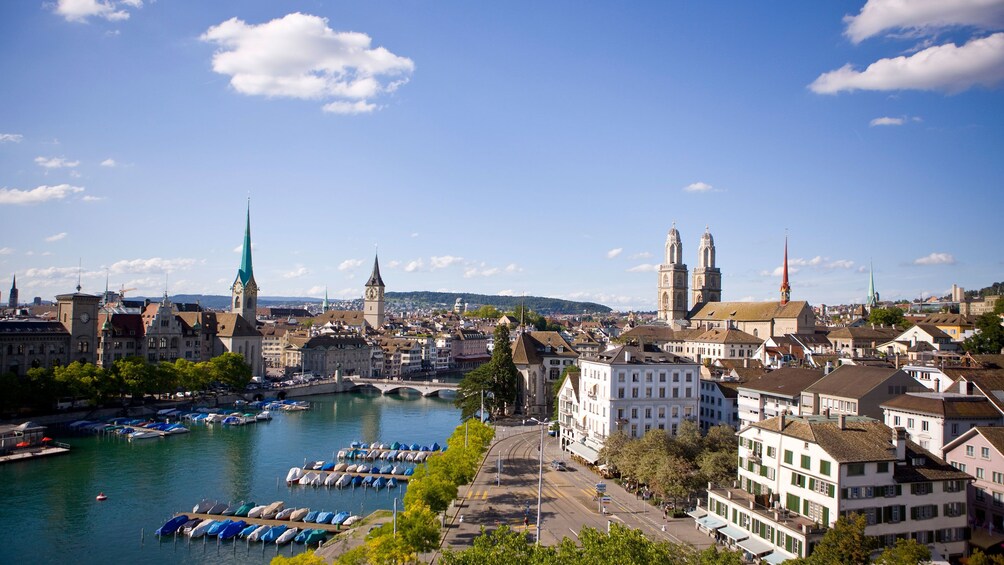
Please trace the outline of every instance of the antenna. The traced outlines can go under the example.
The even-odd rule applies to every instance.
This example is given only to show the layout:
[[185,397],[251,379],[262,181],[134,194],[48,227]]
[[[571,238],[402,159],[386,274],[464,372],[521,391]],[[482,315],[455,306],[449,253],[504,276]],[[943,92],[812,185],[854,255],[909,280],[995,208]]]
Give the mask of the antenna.
[[78,294],[81,290],[81,279],[82,263],[82,259],[78,257],[78,282],[76,288]]

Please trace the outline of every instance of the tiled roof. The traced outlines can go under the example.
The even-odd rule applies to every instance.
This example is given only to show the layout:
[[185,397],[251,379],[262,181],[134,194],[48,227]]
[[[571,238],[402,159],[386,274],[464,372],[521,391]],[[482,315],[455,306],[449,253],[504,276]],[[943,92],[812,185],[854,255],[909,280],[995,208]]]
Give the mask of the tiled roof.
[[892,340],[901,334],[902,330],[895,328],[873,328],[869,326],[864,326],[860,327],[845,327],[832,330],[828,335],[829,340],[838,339],[872,340],[884,342]]
[[52,334],[69,335],[64,327],[60,322],[46,321],[20,320],[2,320],[0,323],[0,334],[23,334],[27,335],[36,334]]
[[355,327],[361,327],[365,322],[363,311],[347,310],[330,310],[315,317],[313,323],[318,326],[322,326],[327,323],[331,323]]
[[345,347],[363,349],[368,348],[368,344],[363,338],[356,336],[340,336],[325,335],[321,336],[314,336],[301,345],[303,349],[313,348],[333,348]]
[[[532,331],[528,334],[540,344],[545,347],[551,347],[551,351],[546,353],[548,356],[555,356],[577,358],[579,354],[574,348],[559,332],[553,331]],[[559,347],[562,351],[558,351]]]
[[794,318],[799,316],[804,308],[808,307],[807,301],[791,301],[785,304],[775,301],[770,302],[710,302],[696,307],[690,314],[689,319],[710,320],[765,321],[780,318]]
[[232,313],[215,313],[217,333],[215,334],[220,337],[252,337],[261,335],[253,325],[238,314]]
[[[111,315],[112,336],[117,337],[142,338],[145,334],[145,325],[141,314],[127,314],[119,313]],[[98,318],[98,328],[102,327],[109,315],[105,313],[99,313]]]
[[[583,359],[610,365],[619,364],[692,364],[693,360],[670,353],[659,351],[648,351],[636,346],[624,345],[594,355],[584,356]],[[631,360],[626,360],[629,354]]]
[[949,393],[909,393],[894,398],[882,403],[880,407],[909,412],[939,416],[949,419],[988,419],[999,418],[1003,415],[989,400],[982,396],[964,395]]
[[536,344],[534,339],[525,333],[520,333],[512,347],[512,356],[513,362],[517,365],[537,365],[541,364],[543,360],[538,354]]
[[935,313],[929,315],[924,318],[924,323],[939,325],[973,325],[974,321],[972,317],[959,314],[949,313]]
[[919,323],[915,325],[918,329],[923,331],[932,337],[932,339],[942,339],[951,340],[950,336],[935,325],[927,323]]
[[731,344],[742,344],[759,345],[765,341],[745,332],[735,329],[726,329],[714,328],[706,331],[700,335],[686,340],[689,342],[712,343]]
[[984,426],[973,428],[986,439],[1000,454],[1004,455],[1004,427],[998,427],[994,426],[990,427]]
[[857,365],[843,365],[830,373],[811,386],[806,388],[806,392],[852,398],[861,398],[870,391],[881,385],[898,373],[907,374],[895,368]]
[[[973,478],[968,474],[955,468],[937,456],[911,441],[907,441],[906,448],[906,454],[907,464],[894,466],[894,480],[898,483],[908,483],[951,480],[969,480]],[[924,464],[917,464],[918,459],[922,459]]]
[[794,398],[814,383],[823,378],[823,372],[819,370],[785,367],[761,375],[748,378],[739,388]]
[[670,326],[662,325],[640,325],[622,333],[620,337],[624,339],[637,339],[644,342],[654,343],[667,342],[677,340],[676,332]]

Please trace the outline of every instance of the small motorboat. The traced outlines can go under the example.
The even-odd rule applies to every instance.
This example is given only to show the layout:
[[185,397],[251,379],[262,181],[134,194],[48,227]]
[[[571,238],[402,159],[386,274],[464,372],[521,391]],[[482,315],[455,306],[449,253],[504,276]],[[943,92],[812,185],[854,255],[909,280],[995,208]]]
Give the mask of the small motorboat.
[[336,464],[333,460],[332,462],[327,462],[323,464],[320,468],[321,471],[332,471],[334,468]]
[[340,463],[336,465],[335,465],[332,470],[336,472],[344,472],[347,468],[349,466],[345,463]]
[[399,487],[398,486],[399,484],[397,478],[391,477],[387,482],[387,489]]
[[250,542],[255,542],[259,541],[261,537],[271,529],[271,526],[265,525],[261,525],[256,528],[253,532],[247,535],[246,539]]
[[340,525],[352,515],[348,512],[343,511],[338,513],[331,519],[330,523],[334,525]]
[[374,477],[372,475],[368,475],[363,478],[361,483],[363,487],[368,487],[372,485],[374,481]]
[[346,472],[350,473],[355,472],[358,467],[358,465],[354,464],[348,466],[345,470]]
[[286,508],[281,511],[277,513],[274,519],[277,520],[288,520],[291,514],[297,510],[294,508]]
[[261,536],[260,540],[265,543],[271,543],[275,541],[281,535],[287,530],[287,526],[283,525],[277,525],[270,528],[266,533]]
[[352,481],[352,485],[355,486],[360,486],[363,482],[363,477],[359,475],[357,475],[353,477]]
[[353,476],[347,473],[340,476],[334,485],[338,488],[342,488],[348,485],[352,480]]
[[305,545],[311,545],[318,544],[322,542],[326,539],[327,535],[326,531],[322,529],[312,529],[307,537],[305,541]]
[[343,522],[342,521],[342,525],[347,527],[352,525],[361,520],[361,516],[355,515],[353,515],[349,517]]
[[315,523],[320,524],[325,524],[330,523],[330,520],[336,515],[332,512],[323,511],[318,514],[316,518]]
[[275,515],[279,513],[283,508],[285,504],[281,501],[276,501],[269,505],[262,511],[261,516],[262,519],[273,519]]
[[227,540],[235,537],[243,530],[247,527],[246,521],[241,520],[240,521],[232,522],[222,530],[220,532],[218,536],[220,540]]
[[210,508],[207,512],[209,514],[221,515],[227,509],[229,505],[225,503],[217,503]]
[[240,531],[237,537],[241,539],[244,539],[261,526],[256,524],[252,524],[248,525]]
[[383,474],[392,474],[393,466],[391,465],[385,465],[380,467],[380,473]]
[[314,483],[315,479],[319,478],[319,473],[312,471],[308,471],[297,481],[301,485],[311,485]]
[[309,523],[315,523],[317,517],[320,512],[318,511],[309,511],[303,519],[304,522]]
[[277,537],[275,541],[276,545],[283,545],[292,541],[299,532],[298,528],[294,527],[288,529],[284,531]]
[[234,514],[234,516],[239,517],[247,517],[251,509],[255,507],[255,502],[246,502],[238,508]]
[[321,460],[319,461],[315,461],[310,467],[310,469],[314,470],[318,470],[325,465],[325,461]]
[[356,467],[356,472],[361,474],[363,473],[367,473],[369,470],[369,466],[365,465],[360,465]]
[[261,421],[268,421],[272,419],[271,411],[265,410],[260,412],[255,416],[256,420]]
[[301,508],[296,510],[290,515],[289,520],[292,521],[302,521],[310,512],[308,508]]
[[306,528],[294,537],[294,542],[298,544],[303,544],[308,536],[311,530]]
[[160,536],[165,536],[173,534],[187,522],[189,521],[188,516],[184,515],[179,515],[168,521],[155,531],[155,535]]
[[309,484],[315,487],[321,486],[323,484],[324,478],[321,473],[315,473]]
[[206,534],[207,530],[216,522],[211,519],[206,519],[201,522],[195,527],[190,530],[188,534],[190,538],[197,538],[201,537]]
[[412,476],[414,472],[414,468],[406,468],[404,472],[404,476]]
[[265,505],[258,505],[260,506],[255,506],[250,510],[248,511],[247,518],[260,518],[262,513],[266,507]]
[[377,477],[373,482],[373,487],[378,490],[382,488],[387,484],[387,480],[383,477]]
[[96,500],[99,501],[103,501],[107,500],[107,496],[102,492],[99,492],[99,495],[96,496]]
[[216,503],[207,499],[203,499],[203,500],[194,506],[192,512],[195,513],[207,513]]
[[211,537],[218,536],[221,531],[234,522],[228,519],[226,520],[219,521],[214,524],[207,530],[206,535]]
[[302,469],[298,467],[293,467],[288,471],[286,479],[287,484],[291,484],[299,480],[303,473]]
[[332,486],[336,483],[340,476],[338,473],[332,472],[327,474],[323,481],[323,485],[328,487]]
[[203,520],[197,518],[193,518],[184,523],[177,531],[176,533],[186,535]]
[[225,516],[233,516],[240,507],[240,505],[231,503],[221,514]]

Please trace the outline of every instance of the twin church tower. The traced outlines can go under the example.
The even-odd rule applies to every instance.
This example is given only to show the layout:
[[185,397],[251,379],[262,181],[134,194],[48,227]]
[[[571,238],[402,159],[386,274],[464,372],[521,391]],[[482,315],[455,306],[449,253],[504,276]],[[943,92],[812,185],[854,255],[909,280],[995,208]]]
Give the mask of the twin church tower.
[[[682,258],[682,244],[679,233],[674,224],[667,236],[665,251],[665,261],[659,267],[658,300],[658,319],[667,322],[687,319],[690,309],[688,305],[688,269]],[[721,302],[721,272],[716,266],[716,254],[714,240],[706,226],[706,232],[702,234],[698,251],[698,266],[694,269],[693,276],[692,303],[695,311],[707,302]]]

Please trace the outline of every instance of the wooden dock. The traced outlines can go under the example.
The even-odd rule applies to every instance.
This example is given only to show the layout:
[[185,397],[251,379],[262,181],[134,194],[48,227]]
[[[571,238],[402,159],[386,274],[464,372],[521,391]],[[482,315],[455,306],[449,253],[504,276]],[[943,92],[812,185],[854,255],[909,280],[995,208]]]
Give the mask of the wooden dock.
[[287,520],[281,520],[228,516],[213,514],[183,512],[179,512],[173,516],[178,516],[182,515],[186,516],[190,519],[208,519],[220,521],[228,519],[236,521],[243,520],[249,525],[266,525],[271,526],[284,525],[288,527],[295,527],[301,530],[305,529],[321,529],[331,533],[336,533],[348,531],[355,527],[355,524],[346,528],[341,525],[323,524],[309,523],[300,521],[294,522]]
[[70,451],[69,447],[64,444],[59,444],[59,446],[48,446],[23,449],[19,449],[9,454],[0,456],[0,463],[4,463],[11,462],[28,460],[40,457],[63,454]]

